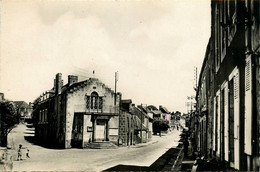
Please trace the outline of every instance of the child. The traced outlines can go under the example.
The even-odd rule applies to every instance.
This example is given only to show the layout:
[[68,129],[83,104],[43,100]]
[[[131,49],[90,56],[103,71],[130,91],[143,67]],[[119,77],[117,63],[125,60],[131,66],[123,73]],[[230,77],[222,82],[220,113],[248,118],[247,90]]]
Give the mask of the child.
[[21,148],[22,150],[22,145],[20,143],[18,150],[18,157],[17,161],[22,160],[22,155]]
[[30,158],[29,153],[29,149],[27,149],[26,157],[29,158]]

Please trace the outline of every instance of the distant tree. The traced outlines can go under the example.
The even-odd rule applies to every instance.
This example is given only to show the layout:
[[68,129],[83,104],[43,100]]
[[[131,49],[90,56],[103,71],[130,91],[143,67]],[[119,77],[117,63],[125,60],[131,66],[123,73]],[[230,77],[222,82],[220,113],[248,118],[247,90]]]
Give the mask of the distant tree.
[[169,125],[169,121],[168,120],[160,119],[154,119],[153,124],[153,132],[154,134],[161,133],[161,131],[167,131],[170,127]]
[[15,106],[13,102],[6,101],[4,102],[0,102],[0,133],[1,131],[0,140],[0,146],[7,146],[7,136],[14,127],[19,121],[19,118],[16,112],[16,110]]

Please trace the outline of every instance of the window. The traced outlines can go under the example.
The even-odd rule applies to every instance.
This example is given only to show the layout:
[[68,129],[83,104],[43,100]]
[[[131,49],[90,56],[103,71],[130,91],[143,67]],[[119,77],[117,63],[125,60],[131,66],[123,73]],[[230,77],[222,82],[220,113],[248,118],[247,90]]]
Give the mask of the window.
[[102,109],[103,105],[103,99],[101,96],[100,98],[97,92],[92,92],[90,96],[87,96],[86,94],[86,108],[89,109]]
[[39,114],[39,122],[43,121],[42,120],[42,111],[40,111]]
[[103,101],[102,97],[99,97],[99,109],[102,109],[103,105]]
[[98,109],[98,96],[97,92],[92,92],[91,95],[91,109]]
[[86,104],[86,108],[89,109],[90,107],[90,96],[87,96]]

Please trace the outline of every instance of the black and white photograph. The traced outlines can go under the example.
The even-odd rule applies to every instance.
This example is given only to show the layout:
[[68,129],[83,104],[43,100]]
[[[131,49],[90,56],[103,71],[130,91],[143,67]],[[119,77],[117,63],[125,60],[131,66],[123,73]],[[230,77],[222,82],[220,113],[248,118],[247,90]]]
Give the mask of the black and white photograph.
[[0,171],[84,171],[89,172],[130,171],[260,171],[260,11],[260,0],[79,0],[0,0]]

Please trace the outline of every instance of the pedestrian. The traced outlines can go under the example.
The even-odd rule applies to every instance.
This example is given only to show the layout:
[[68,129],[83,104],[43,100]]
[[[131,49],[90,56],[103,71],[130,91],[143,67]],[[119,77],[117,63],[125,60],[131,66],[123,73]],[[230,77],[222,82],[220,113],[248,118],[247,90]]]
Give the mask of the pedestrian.
[[28,158],[30,158],[29,153],[29,149],[27,149],[26,156]]
[[188,151],[188,149],[189,143],[187,135],[184,140],[184,144],[183,142],[184,146],[184,157],[187,157]]
[[22,160],[22,153],[21,148],[22,150],[22,146],[23,145],[19,144],[18,153],[18,157],[17,161]]

